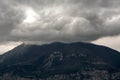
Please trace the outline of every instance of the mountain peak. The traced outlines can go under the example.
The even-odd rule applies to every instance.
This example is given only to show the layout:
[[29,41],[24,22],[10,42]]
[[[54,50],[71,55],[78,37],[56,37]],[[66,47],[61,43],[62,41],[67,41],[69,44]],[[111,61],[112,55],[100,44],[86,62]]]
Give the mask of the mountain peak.
[[[69,75],[69,77],[73,74],[81,76],[83,75],[85,76],[90,75],[88,76],[93,75],[94,78],[95,76],[96,75],[92,73],[95,73],[97,70],[100,74],[104,74],[103,73],[107,75],[116,73],[116,71],[119,72],[120,68],[120,62],[119,64],[120,58],[120,53],[112,49],[102,46],[100,46],[89,43],[78,42],[74,43],[67,43],[55,42],[53,43],[41,45],[30,45],[22,44],[10,51],[0,56],[0,74],[4,75],[7,74],[15,75],[23,77],[27,77],[29,76],[33,78],[35,78],[35,76],[38,76],[39,79],[43,79],[43,80],[51,77],[51,76],[55,77],[55,75],[65,75],[63,76]],[[86,71],[88,71],[92,74],[84,74],[84,72],[89,73]],[[52,80],[54,79],[49,79]],[[70,79],[65,79],[68,80]],[[99,79],[102,80],[104,79]],[[90,79],[92,79],[91,77]],[[60,78],[59,80],[61,80]],[[73,78],[72,80],[74,80]],[[76,78],[75,80],[77,80]],[[82,80],[81,78],[80,80]],[[116,80],[115,78],[114,80]]]

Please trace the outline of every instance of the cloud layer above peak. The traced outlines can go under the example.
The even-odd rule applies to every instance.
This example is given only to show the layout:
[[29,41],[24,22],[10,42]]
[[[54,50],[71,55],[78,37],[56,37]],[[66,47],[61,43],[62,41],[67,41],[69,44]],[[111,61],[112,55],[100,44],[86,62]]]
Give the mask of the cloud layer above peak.
[[1,0],[0,7],[0,40],[1,42],[8,41],[14,41],[33,42],[54,42],[58,41],[63,42],[70,42],[87,41],[87,42],[96,40],[103,37],[110,36],[115,36],[120,34],[120,1],[118,0]]

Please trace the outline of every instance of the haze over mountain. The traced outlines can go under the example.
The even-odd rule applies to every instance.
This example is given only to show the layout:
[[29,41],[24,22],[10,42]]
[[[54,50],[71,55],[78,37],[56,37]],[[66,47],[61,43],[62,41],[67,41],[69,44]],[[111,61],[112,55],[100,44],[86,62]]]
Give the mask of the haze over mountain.
[[55,42],[55,43],[40,45],[30,45],[22,44],[18,46],[12,50],[0,56],[0,80],[7,80],[5,79],[12,80],[119,80],[120,78],[120,52],[114,50],[104,46],[94,45],[94,44],[78,42],[74,43],[63,43]]

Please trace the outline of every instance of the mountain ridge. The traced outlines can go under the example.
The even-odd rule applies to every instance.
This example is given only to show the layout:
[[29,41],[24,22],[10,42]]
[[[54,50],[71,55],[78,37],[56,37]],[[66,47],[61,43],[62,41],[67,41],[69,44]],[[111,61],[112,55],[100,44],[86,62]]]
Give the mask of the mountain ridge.
[[[37,76],[39,78],[44,80],[44,79],[52,77],[50,76],[60,75],[69,76],[70,78],[70,74],[75,74],[76,76],[78,72],[79,73],[79,77],[84,75],[85,76],[86,76],[86,74],[82,74],[87,71],[91,71],[91,73],[87,75],[93,75],[94,78],[95,76],[96,75],[92,72],[98,71],[98,73],[102,74],[105,72],[106,75],[110,76],[109,74],[114,75],[112,74],[120,71],[120,62],[119,64],[120,58],[120,52],[117,51],[104,46],[101,46],[90,43],[77,42],[75,43],[65,43],[55,42],[53,43],[41,45],[30,45],[22,44],[18,46],[12,50],[2,55],[1,54],[0,63],[0,73],[2,77],[6,75],[4,74],[9,74],[9,76],[13,76],[12,77],[16,75],[20,77],[26,77],[31,76],[32,78],[37,78],[34,76]],[[72,80],[76,80],[78,79],[71,79]],[[101,79],[99,80],[104,80],[100,77]],[[108,80],[111,78],[109,77],[107,78],[110,78],[106,80]],[[59,79],[57,80],[61,80],[63,79]],[[65,80],[69,80],[69,79],[65,79]],[[79,79],[78,80],[82,80],[83,79]],[[54,80],[52,79],[51,79],[49,80]],[[119,74],[118,72],[117,75]],[[97,78],[99,78],[98,76]],[[36,80],[38,79],[34,79]]]

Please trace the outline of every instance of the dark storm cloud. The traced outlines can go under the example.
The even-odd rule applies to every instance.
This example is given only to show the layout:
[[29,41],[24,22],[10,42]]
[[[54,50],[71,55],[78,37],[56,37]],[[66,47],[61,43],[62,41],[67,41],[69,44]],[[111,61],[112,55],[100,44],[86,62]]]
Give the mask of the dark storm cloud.
[[[39,42],[37,41],[44,42],[48,42],[59,41],[66,42],[85,41],[92,41],[102,37],[119,35],[120,33],[120,7],[120,1],[118,0],[33,0],[1,0],[0,7],[0,41],[16,41],[35,42]],[[29,9],[33,11],[35,13],[30,14],[30,15],[34,14],[36,20],[32,23],[25,23],[24,20],[25,16],[25,12],[28,8]]]
[[14,29],[15,26],[20,22],[22,14],[20,14],[18,10],[17,10],[11,5],[7,2],[4,1],[6,0],[1,1],[3,0],[1,0],[0,5],[0,41],[4,41],[9,40],[8,36],[9,37],[11,36],[9,35],[12,29]]

